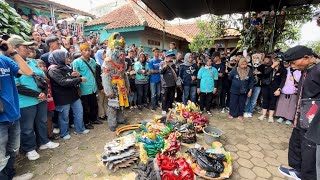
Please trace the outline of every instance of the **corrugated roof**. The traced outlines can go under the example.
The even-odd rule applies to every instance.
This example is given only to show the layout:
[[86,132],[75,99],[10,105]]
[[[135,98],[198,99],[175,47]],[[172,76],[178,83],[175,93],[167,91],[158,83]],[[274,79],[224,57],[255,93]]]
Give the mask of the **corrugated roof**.
[[[123,28],[127,27],[144,26],[148,27],[162,31],[163,29],[163,21],[149,9],[146,10],[134,2],[129,2],[129,3],[95,20],[88,23],[84,26],[91,26],[103,24],[107,25],[103,28],[107,30],[114,29]],[[192,39],[187,35],[183,32],[166,22],[164,31],[169,34],[186,39],[189,43]]]

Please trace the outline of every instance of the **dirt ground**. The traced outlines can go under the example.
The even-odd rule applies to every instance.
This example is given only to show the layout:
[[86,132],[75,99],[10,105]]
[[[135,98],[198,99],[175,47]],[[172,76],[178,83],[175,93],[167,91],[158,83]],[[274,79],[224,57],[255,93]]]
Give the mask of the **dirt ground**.
[[[210,119],[210,125],[217,127],[222,130],[224,134],[221,140],[227,151],[231,151],[231,156],[233,160],[233,173],[230,179],[238,180],[239,179],[268,179],[272,180],[283,179],[287,179],[279,173],[277,167],[282,164],[287,165],[288,143],[292,128],[286,125],[282,124],[263,122],[258,120],[256,115],[251,119],[247,119],[243,121],[227,119],[227,114],[221,114],[220,112],[214,111],[213,115]],[[112,132],[108,129],[106,121],[103,125],[96,125],[94,129],[87,135],[77,135],[71,134],[72,139],[68,141],[58,140],[60,147],[52,150],[39,150],[40,158],[35,161],[30,161],[23,156],[19,156],[17,162],[17,174],[19,175],[28,172],[34,173],[34,180],[80,180],[84,179],[119,180],[131,180],[135,179],[135,173],[131,170],[135,165],[129,168],[119,170],[115,172],[107,170],[101,161],[101,155],[104,145],[116,137],[115,133]],[[135,110],[133,111],[125,111],[131,124],[138,122],[142,120],[152,119],[154,115],[160,115],[162,111],[152,112],[146,108],[142,111]],[[203,135],[199,134],[197,143],[203,145],[205,144],[203,140]],[[182,153],[187,149],[186,144],[183,144]]]

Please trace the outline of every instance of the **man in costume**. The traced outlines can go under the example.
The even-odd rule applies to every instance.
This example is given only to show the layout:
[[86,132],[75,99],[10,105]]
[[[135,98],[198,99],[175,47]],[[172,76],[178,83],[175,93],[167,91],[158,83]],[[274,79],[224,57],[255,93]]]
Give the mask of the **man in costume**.
[[103,64],[103,69],[102,80],[105,92],[108,97],[108,125],[111,131],[115,131],[118,124],[127,124],[125,117],[123,113],[124,108],[129,107],[128,95],[130,87],[129,86],[129,81],[126,73],[125,52],[123,49],[125,45],[123,37],[121,37],[119,33],[115,33],[110,36],[108,43],[107,56]]

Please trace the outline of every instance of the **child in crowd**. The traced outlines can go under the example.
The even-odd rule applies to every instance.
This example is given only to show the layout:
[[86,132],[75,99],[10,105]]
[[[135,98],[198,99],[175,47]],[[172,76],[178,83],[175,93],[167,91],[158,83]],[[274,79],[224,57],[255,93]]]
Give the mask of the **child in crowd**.
[[48,109],[47,115],[47,119],[48,135],[49,139],[54,140],[60,139],[59,134],[54,134],[53,131],[53,119],[55,107],[54,101],[52,95],[52,91],[51,87],[50,80],[48,77],[48,73],[47,69],[46,64],[44,61],[40,60],[38,60],[38,67],[46,74],[46,78],[48,87],[47,101]]
[[170,42],[169,47],[170,49],[167,51],[172,52],[173,52],[175,56],[177,56],[176,43],[174,42]]
[[130,87],[130,93],[129,98],[130,110],[134,109],[132,108],[137,108],[136,103],[137,99],[137,95],[135,83],[135,72],[136,71],[132,70],[129,72],[130,78],[129,77]]

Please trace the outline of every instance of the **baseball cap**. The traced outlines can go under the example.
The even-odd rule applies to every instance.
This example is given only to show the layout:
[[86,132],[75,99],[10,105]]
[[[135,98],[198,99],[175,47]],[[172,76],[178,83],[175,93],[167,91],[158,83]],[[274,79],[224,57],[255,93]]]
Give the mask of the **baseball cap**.
[[307,55],[308,56],[315,56],[313,57],[319,58],[319,56],[315,53],[314,53],[312,49],[305,46],[299,45],[297,46],[296,46],[287,50],[284,54],[283,57],[284,57],[284,61],[289,62],[297,60],[302,58]]
[[14,46],[19,45],[24,45],[29,46],[35,44],[35,42],[33,41],[26,41],[20,36],[16,35],[12,35],[8,40],[8,43]]
[[165,56],[166,57],[171,56],[175,57],[175,53],[171,51],[166,51]]

